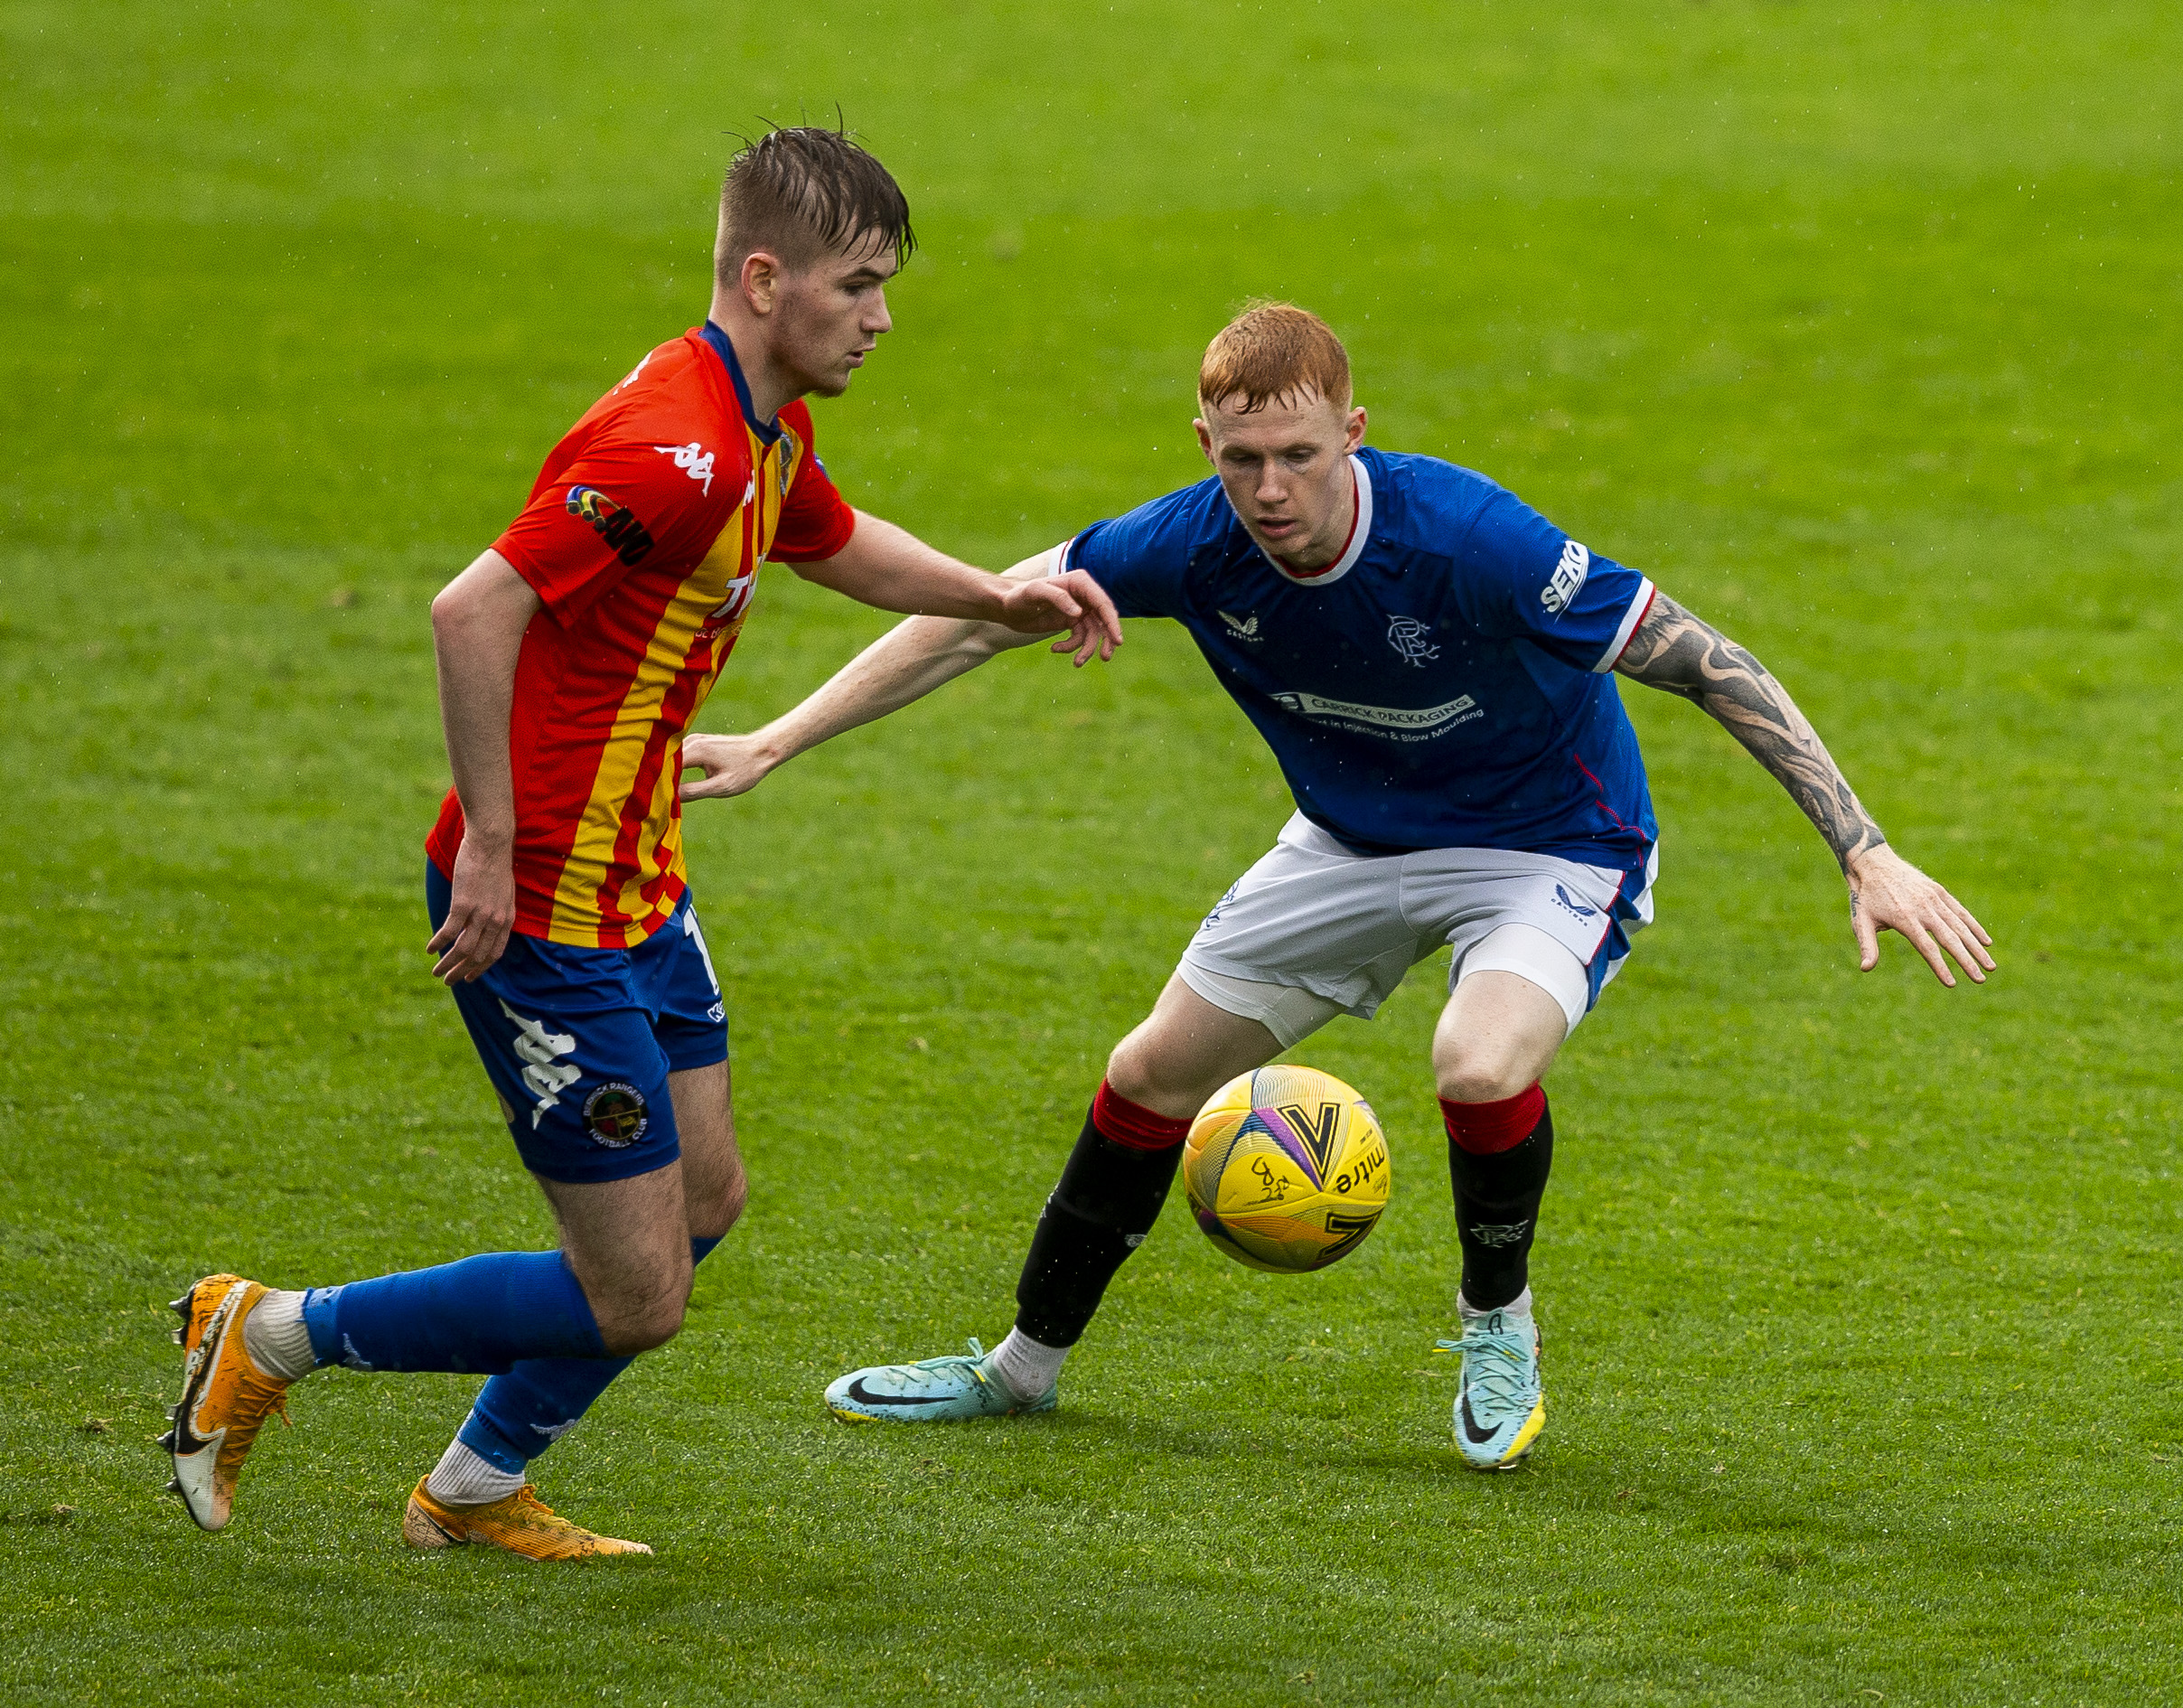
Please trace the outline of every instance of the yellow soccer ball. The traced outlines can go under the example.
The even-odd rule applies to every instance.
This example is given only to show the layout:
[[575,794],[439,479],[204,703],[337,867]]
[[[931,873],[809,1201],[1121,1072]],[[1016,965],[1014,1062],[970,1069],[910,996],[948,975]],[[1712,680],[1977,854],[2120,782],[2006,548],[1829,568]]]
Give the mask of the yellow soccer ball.
[[1362,1243],[1389,1201],[1390,1161],[1386,1141],[1373,1112],[1353,1088],[1329,1075],[1307,1067],[1276,1065],[1237,1077],[1216,1093],[1197,1114],[1186,1137],[1181,1168],[1188,1201],[1200,1227],[1222,1250],[1253,1269],[1294,1274],[1325,1268]]

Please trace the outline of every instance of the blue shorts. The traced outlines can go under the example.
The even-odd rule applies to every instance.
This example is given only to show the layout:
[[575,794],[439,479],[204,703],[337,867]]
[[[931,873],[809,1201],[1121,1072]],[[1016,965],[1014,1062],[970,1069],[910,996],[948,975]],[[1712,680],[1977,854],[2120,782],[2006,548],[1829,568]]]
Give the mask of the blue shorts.
[[[510,1130],[527,1168],[548,1180],[585,1183],[628,1178],[657,1169],[678,1159],[680,1148],[666,1076],[724,1061],[728,1054],[724,1000],[689,893],[665,924],[632,950],[585,948],[514,934],[501,959],[476,981],[453,986],[458,1008],[496,1092],[511,1112]],[[451,906],[451,881],[427,861],[426,886],[428,915],[436,933]]]

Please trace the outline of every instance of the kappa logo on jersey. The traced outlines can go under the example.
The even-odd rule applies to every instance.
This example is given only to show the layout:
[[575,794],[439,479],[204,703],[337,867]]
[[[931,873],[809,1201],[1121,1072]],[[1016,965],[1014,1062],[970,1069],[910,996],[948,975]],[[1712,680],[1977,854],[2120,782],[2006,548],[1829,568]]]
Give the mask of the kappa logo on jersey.
[[1540,595],[1540,603],[1551,613],[1558,615],[1567,610],[1573,602],[1588,577],[1590,555],[1587,547],[1573,540],[1566,540],[1556,568]]
[[1561,884],[1557,883],[1554,887],[1554,896],[1558,904],[1574,917],[1581,921],[1588,921],[1597,916],[1597,910],[1581,903],[1572,896]]
[[699,443],[694,441],[683,446],[656,446],[652,447],[656,453],[671,455],[677,466],[684,470],[692,480],[700,482],[705,492],[709,495],[709,485],[714,471],[714,454],[705,451]]
[[648,530],[630,509],[621,506],[594,487],[576,485],[570,488],[566,500],[567,510],[597,531],[625,565],[632,567],[651,550],[654,542]]
[[615,388],[616,391],[623,389],[634,381],[642,373],[646,366],[652,358],[654,352],[647,352],[627,376]]
[[1441,649],[1429,642],[1430,627],[1413,617],[1400,615],[1391,620],[1387,636],[1390,643],[1403,662],[1421,670],[1427,662],[1438,656]]
[[559,1095],[581,1078],[581,1068],[559,1058],[574,1054],[577,1042],[571,1034],[549,1032],[541,1022],[520,1016],[503,999],[499,1002],[505,1016],[520,1028],[511,1045],[515,1054],[526,1064],[520,1074],[523,1084],[539,1098],[530,1116],[535,1131],[544,1113],[559,1103]]
[[1256,640],[1260,638],[1258,617],[1254,613],[1242,620],[1223,610],[1216,613],[1233,635],[1243,640]]

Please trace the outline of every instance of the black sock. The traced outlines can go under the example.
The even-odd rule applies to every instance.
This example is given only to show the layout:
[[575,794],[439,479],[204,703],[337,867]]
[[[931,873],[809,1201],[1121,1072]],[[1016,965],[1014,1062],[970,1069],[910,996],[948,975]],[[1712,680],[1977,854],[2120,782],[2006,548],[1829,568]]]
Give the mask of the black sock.
[[1089,1324],[1112,1276],[1150,1230],[1170,1187],[1181,1152],[1180,1142],[1151,1150],[1120,1144],[1100,1133],[1088,1112],[1082,1132],[1037,1225],[1018,1284],[1017,1329],[1045,1347],[1073,1347]]
[[1473,1154],[1450,1140],[1450,1168],[1463,1258],[1462,1293],[1475,1309],[1491,1310],[1514,1300],[1528,1286],[1528,1257],[1535,1232],[1537,1215],[1551,1167],[1553,1134],[1551,1109],[1542,1106],[1536,1126],[1529,1135],[1510,1149],[1492,1154]]

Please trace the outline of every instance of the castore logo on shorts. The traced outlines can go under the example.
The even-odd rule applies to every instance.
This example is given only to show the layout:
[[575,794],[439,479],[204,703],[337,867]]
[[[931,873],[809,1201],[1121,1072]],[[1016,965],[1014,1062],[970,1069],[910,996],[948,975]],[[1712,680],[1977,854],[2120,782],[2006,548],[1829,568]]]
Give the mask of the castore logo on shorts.
[[1597,910],[1575,900],[1561,884],[1557,883],[1554,887],[1554,896],[1558,904],[1579,921],[1588,921],[1597,916]]

